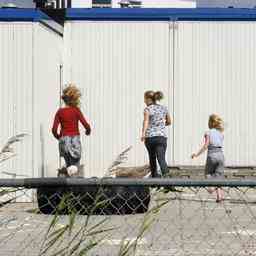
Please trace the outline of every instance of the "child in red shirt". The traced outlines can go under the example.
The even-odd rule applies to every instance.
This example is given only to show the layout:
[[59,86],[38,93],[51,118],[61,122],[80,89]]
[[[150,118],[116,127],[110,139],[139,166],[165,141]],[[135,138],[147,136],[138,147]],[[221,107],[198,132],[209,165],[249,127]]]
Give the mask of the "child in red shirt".
[[[90,125],[85,118],[79,108],[80,102],[81,93],[77,87],[73,85],[69,85],[68,87],[63,90],[62,100],[64,101],[65,107],[59,109],[56,113],[52,129],[52,133],[57,140],[59,140],[59,144],[60,156],[65,158],[64,159],[67,167],[74,165],[78,167],[80,163],[82,149],[81,148],[80,136],[79,127],[79,120],[86,130],[86,135],[90,135],[91,131]],[[58,131],[59,125],[60,127],[60,131]]]

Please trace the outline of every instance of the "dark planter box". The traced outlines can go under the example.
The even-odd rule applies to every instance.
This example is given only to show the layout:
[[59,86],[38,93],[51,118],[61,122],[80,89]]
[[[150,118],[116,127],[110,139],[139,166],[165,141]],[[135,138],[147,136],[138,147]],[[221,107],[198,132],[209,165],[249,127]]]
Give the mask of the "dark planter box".
[[86,215],[114,215],[137,214],[147,212],[150,201],[150,191],[148,187],[128,186],[108,186],[104,187],[100,186],[89,186],[85,187],[77,186],[72,187],[43,187],[37,189],[37,198],[40,211],[45,214],[68,214],[75,211],[79,214]]

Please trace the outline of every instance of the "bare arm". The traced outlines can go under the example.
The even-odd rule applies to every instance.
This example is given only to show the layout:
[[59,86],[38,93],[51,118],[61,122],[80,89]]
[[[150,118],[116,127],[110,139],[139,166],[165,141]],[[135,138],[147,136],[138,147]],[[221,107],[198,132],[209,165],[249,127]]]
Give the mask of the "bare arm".
[[172,122],[169,112],[166,116],[166,126],[170,126],[172,123]]
[[52,133],[56,139],[59,139],[60,138],[60,134],[58,132],[58,128],[60,124],[60,122],[58,112],[57,112],[55,116],[53,125],[52,129]]
[[91,127],[89,123],[88,123],[86,119],[80,110],[81,109],[77,109],[78,111],[78,118],[79,120],[82,124],[86,130],[86,135],[90,135],[91,131]]
[[210,139],[209,141],[209,136],[207,135],[205,135],[205,142],[201,149],[197,152],[199,153],[197,153],[192,154],[191,158],[192,156],[192,160],[193,159],[197,157],[198,157],[208,149],[209,143]]
[[148,111],[144,111],[144,115],[143,126],[142,130],[141,141],[144,141],[145,139],[146,132],[148,128],[149,122],[149,115]]

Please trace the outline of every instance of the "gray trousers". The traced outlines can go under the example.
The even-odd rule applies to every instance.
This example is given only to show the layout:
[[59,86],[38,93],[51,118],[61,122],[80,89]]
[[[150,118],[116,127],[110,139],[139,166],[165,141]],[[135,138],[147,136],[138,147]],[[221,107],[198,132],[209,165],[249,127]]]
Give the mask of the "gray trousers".
[[216,177],[216,178],[225,176],[224,175],[224,167],[225,163],[224,154],[221,148],[219,148],[212,150],[208,150],[208,153],[206,163],[205,171],[206,177]]
[[79,166],[80,165],[81,153],[81,147],[80,136],[65,136],[59,139],[59,146],[60,156],[64,158],[66,165],[66,167],[73,165]]

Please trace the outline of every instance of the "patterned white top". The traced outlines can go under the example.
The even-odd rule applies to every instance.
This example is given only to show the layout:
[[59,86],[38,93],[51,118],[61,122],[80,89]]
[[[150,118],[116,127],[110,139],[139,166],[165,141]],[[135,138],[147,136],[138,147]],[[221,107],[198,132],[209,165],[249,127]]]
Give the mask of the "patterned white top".
[[160,136],[167,137],[166,126],[166,116],[168,113],[168,111],[167,107],[158,104],[154,104],[147,106],[144,111],[149,112],[149,125],[147,130],[146,131],[146,137],[153,137]]

